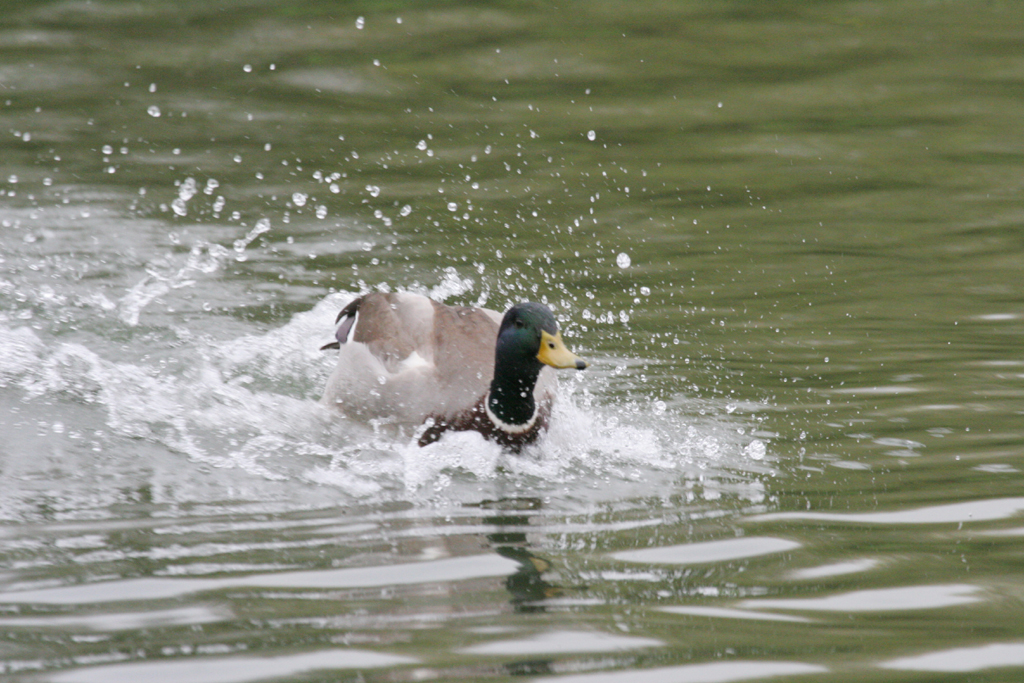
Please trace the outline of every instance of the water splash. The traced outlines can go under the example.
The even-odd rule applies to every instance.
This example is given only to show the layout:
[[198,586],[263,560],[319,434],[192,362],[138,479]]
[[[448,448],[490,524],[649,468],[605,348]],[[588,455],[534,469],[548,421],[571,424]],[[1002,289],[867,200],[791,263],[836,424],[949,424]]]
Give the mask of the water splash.
[[233,247],[236,253],[240,254],[260,235],[270,231],[271,227],[271,221],[267,218],[261,218],[256,223],[252,229],[241,239],[235,240]]
[[[248,334],[219,342],[199,337],[185,337],[159,354],[160,360],[127,362],[103,357],[83,344],[46,342],[29,328],[0,328],[0,387],[18,388],[28,400],[83,405],[102,412],[107,440],[135,439],[183,455],[198,466],[241,471],[261,482],[320,487],[357,500],[478,501],[482,491],[502,489],[587,504],[629,496],[676,495],[683,481],[701,481],[706,499],[719,495],[720,485],[708,472],[724,468],[763,469],[771,466],[764,444],[743,436],[723,407],[717,416],[699,417],[681,407],[647,399],[609,398],[607,374],[582,373],[563,379],[548,434],[520,456],[511,456],[476,433],[453,433],[422,449],[416,443],[418,427],[382,421],[363,423],[345,419],[317,402],[335,360],[318,348],[331,338],[336,312],[355,295],[343,293],[329,296],[280,327],[261,334]],[[194,246],[185,265],[167,274],[156,273],[132,290],[131,320],[162,287],[184,286],[191,274],[217,269],[227,257],[226,248],[206,244]],[[451,268],[430,292],[438,299],[470,293],[474,283]],[[751,488],[750,499],[764,494]]]
[[126,324],[133,327],[138,325],[142,310],[157,298],[175,289],[194,286],[196,275],[214,273],[220,269],[230,253],[227,249],[219,244],[198,240],[193,245],[183,265],[177,266],[172,262],[163,261],[152,263],[146,268],[147,275],[132,287],[120,301],[120,318]]
[[[180,264],[170,257],[152,261],[146,266],[146,276],[130,288],[120,302],[120,320],[133,328],[138,325],[142,311],[156,299],[173,290],[195,286],[198,276],[214,274],[222,269],[231,256],[231,251],[222,245],[197,239],[192,245],[184,263]],[[272,229],[268,218],[261,218],[244,237],[233,242],[234,260],[244,260],[246,248],[260,235]],[[194,195],[196,190],[194,180],[186,194],[190,197]]]
[[460,296],[472,290],[475,284],[473,278],[462,277],[454,267],[448,267],[444,269],[441,281],[435,286],[429,290],[429,294],[430,298],[443,302],[449,298]]

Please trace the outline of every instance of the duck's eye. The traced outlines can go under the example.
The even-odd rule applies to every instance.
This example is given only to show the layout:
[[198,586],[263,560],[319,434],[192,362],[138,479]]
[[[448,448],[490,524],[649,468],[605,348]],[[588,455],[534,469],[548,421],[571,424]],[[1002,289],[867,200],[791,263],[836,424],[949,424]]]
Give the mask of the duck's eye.
[[525,323],[521,320],[515,320],[515,325],[517,329],[522,329],[525,327]]
[[548,345],[550,349],[555,349],[555,344],[552,342],[548,342]]

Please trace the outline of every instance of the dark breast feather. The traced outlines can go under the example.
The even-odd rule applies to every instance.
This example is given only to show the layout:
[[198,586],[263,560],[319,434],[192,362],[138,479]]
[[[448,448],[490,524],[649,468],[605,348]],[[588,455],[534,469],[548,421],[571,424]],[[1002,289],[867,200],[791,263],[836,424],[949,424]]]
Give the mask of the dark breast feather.
[[547,427],[550,410],[550,405],[542,404],[535,422],[529,430],[519,433],[510,433],[503,430],[493,423],[487,415],[484,403],[486,397],[483,397],[471,408],[451,417],[430,416],[428,420],[433,419],[433,424],[424,431],[418,442],[421,447],[437,441],[446,431],[477,431],[486,438],[518,454],[524,446],[534,442]]

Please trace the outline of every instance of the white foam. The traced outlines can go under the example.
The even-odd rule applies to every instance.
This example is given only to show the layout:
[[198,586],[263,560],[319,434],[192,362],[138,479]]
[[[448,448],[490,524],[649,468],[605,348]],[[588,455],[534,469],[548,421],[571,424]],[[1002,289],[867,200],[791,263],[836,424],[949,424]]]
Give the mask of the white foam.
[[26,374],[36,365],[43,350],[43,343],[33,331],[26,327],[11,329],[0,327],[0,385],[4,386],[9,382]]
[[[303,482],[306,487],[323,487],[357,499],[414,499],[477,500],[488,492],[537,495],[589,502],[632,495],[675,495],[682,481],[701,481],[699,494],[710,501],[720,494],[721,483],[704,475],[709,468],[770,467],[770,449],[737,433],[736,417],[723,408],[716,417],[698,417],[680,401],[670,405],[645,398],[610,397],[599,373],[564,374],[547,435],[519,455],[511,455],[474,433],[448,433],[439,442],[420,449],[417,426],[351,421],[319,405],[317,400],[335,359],[318,348],[332,338],[336,313],[353,295],[342,293],[328,296],[310,310],[293,316],[286,324],[263,334],[249,334],[220,342],[184,335],[175,345],[131,362],[110,356],[103,345],[46,341],[30,329],[0,327],[0,385],[18,388],[29,400],[68,401],[102,411],[108,437],[138,439],[164,447],[202,465],[243,471],[267,482]],[[740,494],[757,502],[765,493],[754,485]]]
[[294,387],[300,395],[316,399],[334,364],[334,355],[320,350],[321,346],[333,339],[335,317],[340,309],[354,297],[346,294],[334,294],[326,297],[310,310],[294,315],[287,324],[261,335],[247,335],[215,345],[209,352],[213,356],[212,361],[228,375],[243,382],[248,378],[261,378],[276,387]]

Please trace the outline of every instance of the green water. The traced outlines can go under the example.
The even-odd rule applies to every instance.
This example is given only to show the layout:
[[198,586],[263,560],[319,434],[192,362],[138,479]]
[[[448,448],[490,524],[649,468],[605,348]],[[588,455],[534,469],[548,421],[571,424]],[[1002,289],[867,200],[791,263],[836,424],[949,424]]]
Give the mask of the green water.
[[[737,681],[1004,681],[1024,678],[1020,567],[1024,297],[1021,291],[1024,63],[1019,46],[1024,7],[1008,2],[361,3],[111,2],[2,3],[0,37],[0,674],[17,681],[492,681],[522,679],[583,683]],[[338,309],[358,291],[411,288],[449,303],[503,308],[520,299],[544,300],[556,310],[571,348],[595,364],[564,381],[548,439],[518,459],[468,435],[418,450],[408,432],[343,420],[316,405],[334,358],[321,352]]]

